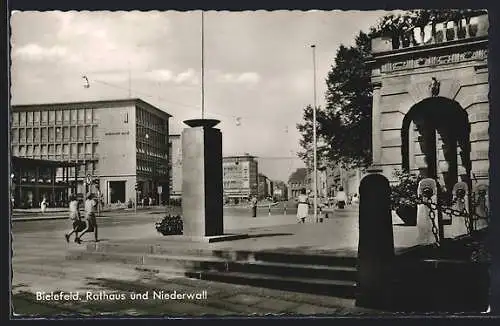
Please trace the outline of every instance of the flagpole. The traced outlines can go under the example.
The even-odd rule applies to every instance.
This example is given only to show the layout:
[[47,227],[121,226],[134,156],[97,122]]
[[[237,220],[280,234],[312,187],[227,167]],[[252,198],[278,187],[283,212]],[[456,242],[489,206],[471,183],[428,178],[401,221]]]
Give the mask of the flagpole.
[[201,116],[203,120],[204,118],[204,13],[202,9],[201,16],[201,90],[202,94],[201,95],[202,99],[201,112]]
[[317,209],[317,146],[316,123],[316,112],[317,108],[316,91],[316,55],[315,51],[316,47],[315,45],[311,45],[312,50],[313,54],[313,77],[314,81],[313,85],[314,95],[313,120],[313,166],[313,177],[314,209],[314,218],[315,222],[318,222]]

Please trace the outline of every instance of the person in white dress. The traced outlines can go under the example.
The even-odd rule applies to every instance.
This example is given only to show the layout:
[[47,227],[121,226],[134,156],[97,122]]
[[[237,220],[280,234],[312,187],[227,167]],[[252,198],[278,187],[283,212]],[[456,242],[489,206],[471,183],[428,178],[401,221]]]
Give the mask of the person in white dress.
[[306,218],[308,217],[309,203],[308,197],[306,194],[306,189],[301,189],[301,193],[298,197],[297,217],[298,223],[305,223]]
[[336,197],[337,207],[341,209],[343,209],[347,203],[347,196],[342,186],[340,188],[339,186],[339,191],[337,193]]
[[43,197],[43,199],[40,205],[41,206],[41,210],[42,214],[44,214],[46,210],[47,206],[47,201],[45,197]]

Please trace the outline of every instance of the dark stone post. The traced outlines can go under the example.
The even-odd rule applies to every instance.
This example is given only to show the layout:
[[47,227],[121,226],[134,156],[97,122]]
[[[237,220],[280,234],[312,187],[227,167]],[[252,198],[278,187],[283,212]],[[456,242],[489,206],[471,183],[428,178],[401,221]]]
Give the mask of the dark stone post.
[[223,235],[223,194],[222,145],[222,135],[219,129],[213,127],[219,123],[219,120],[203,119],[183,121],[192,128],[183,129],[182,138],[183,166],[183,181],[182,206],[184,227],[183,234],[190,237],[199,238]]
[[358,273],[356,301],[357,306],[376,309],[390,308],[393,303],[392,299],[391,274],[393,266],[394,254],[394,246],[392,220],[390,204],[390,188],[388,179],[373,169],[370,173],[362,179],[359,190],[360,197],[359,216]]

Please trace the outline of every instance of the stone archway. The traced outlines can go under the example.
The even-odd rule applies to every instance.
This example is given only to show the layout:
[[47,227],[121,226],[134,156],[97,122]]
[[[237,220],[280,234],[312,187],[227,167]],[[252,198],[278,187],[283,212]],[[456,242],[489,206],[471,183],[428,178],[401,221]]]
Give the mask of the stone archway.
[[[401,131],[402,147],[401,146],[402,166],[403,171],[410,172],[410,153],[409,149],[410,141],[410,125],[413,123],[418,134],[418,142],[424,157],[424,165],[420,167],[419,173],[425,177],[437,179],[441,187],[445,189],[446,199],[451,200],[451,193],[453,186],[458,180],[459,176],[471,187],[471,177],[470,142],[469,138],[470,126],[467,113],[458,102],[445,97],[435,96],[423,100],[412,106],[404,118]],[[441,143],[443,156],[439,155],[438,143]],[[460,158],[458,158],[458,150],[460,150]]]

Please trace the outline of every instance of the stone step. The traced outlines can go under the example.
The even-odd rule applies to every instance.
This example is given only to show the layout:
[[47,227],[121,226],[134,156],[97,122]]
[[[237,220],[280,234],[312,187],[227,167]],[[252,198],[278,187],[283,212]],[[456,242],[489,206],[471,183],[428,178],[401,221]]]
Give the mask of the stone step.
[[125,264],[135,264],[141,266],[166,266],[181,271],[210,271],[237,272],[297,277],[305,277],[313,279],[346,280],[356,280],[356,268],[351,266],[339,266],[313,265],[259,261],[240,261],[210,256],[206,257],[202,256],[183,255],[179,256],[168,254],[157,255],[153,254],[111,253],[93,252],[72,252],[67,257],[68,260],[82,260],[102,262],[115,262]]
[[350,256],[340,255],[333,252],[321,253],[310,253],[302,251],[284,250],[267,250],[253,251],[222,249],[187,248],[184,246],[176,246],[165,243],[161,245],[139,244],[115,243],[103,243],[93,244],[87,245],[87,252],[106,253],[112,253],[153,255],[186,256],[221,258],[226,260],[235,261],[258,261],[294,264],[355,267],[357,259],[354,255]]
[[204,271],[192,275],[188,272],[186,275],[193,278],[200,278],[205,280],[236,284],[242,284],[273,289],[307,293],[351,299],[355,297],[356,283],[352,281],[330,280],[326,280],[305,278],[283,277],[267,275],[246,273],[226,272]]

